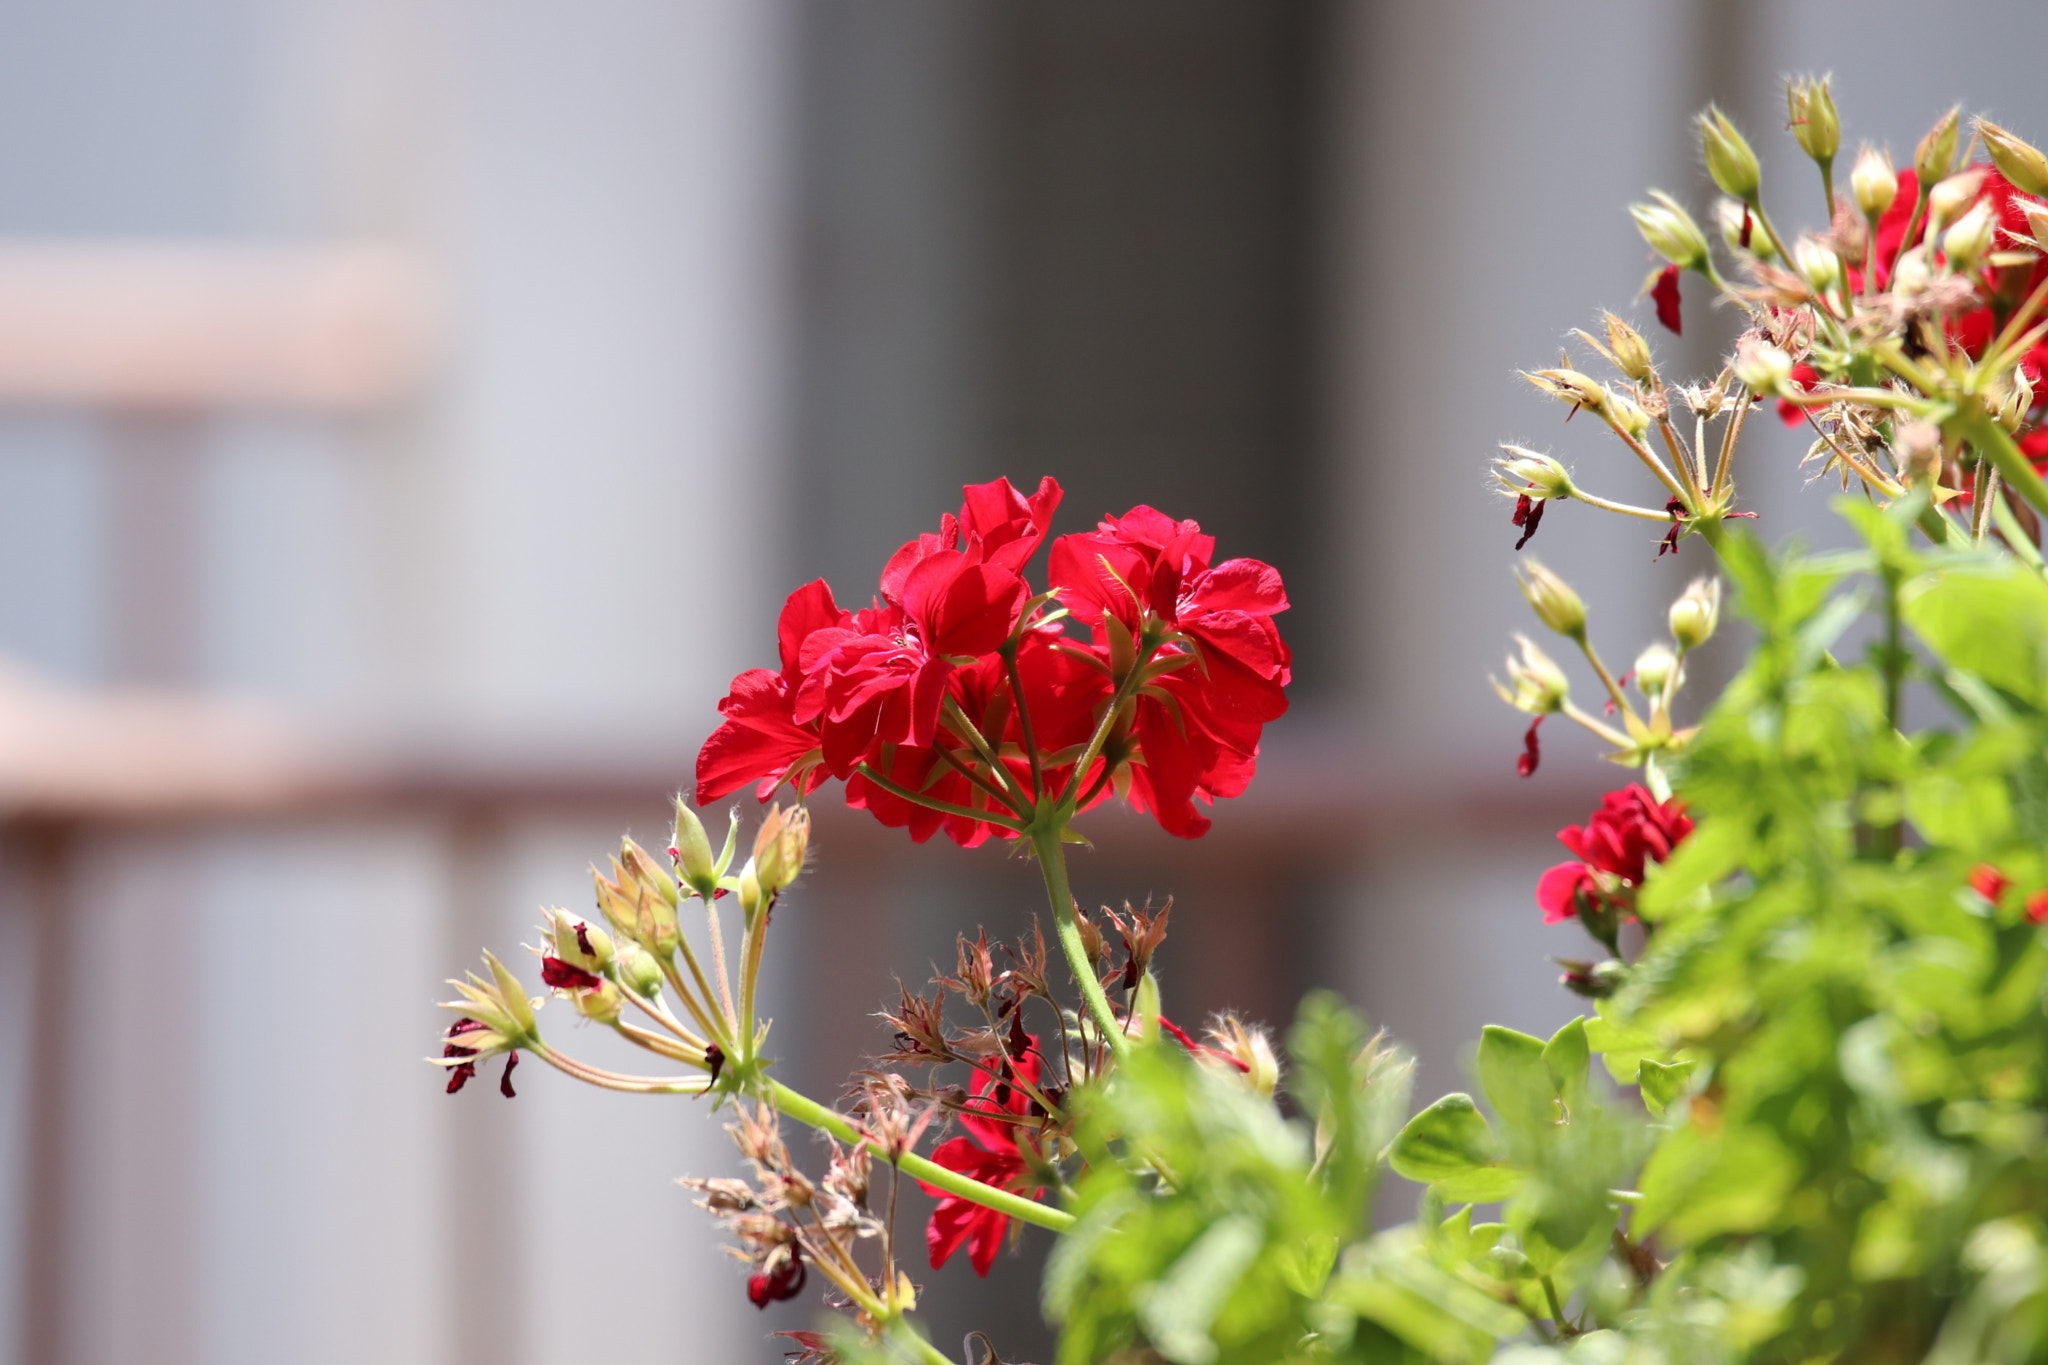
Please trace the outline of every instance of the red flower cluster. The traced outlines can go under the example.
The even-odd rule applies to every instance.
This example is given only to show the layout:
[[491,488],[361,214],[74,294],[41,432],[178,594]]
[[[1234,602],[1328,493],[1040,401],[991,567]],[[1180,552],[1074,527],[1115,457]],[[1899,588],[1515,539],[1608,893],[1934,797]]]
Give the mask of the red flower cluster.
[[1631,784],[1622,790],[1608,793],[1585,826],[1573,825],[1559,831],[1558,837],[1576,858],[1552,867],[1539,880],[1536,897],[1548,925],[1579,915],[1582,909],[1609,908],[1630,912],[1633,889],[1642,883],[1647,863],[1664,861],[1694,827],[1677,800],[1660,803],[1640,784]]
[[[2037,257],[2025,265],[1985,265],[1976,278],[1978,305],[1948,319],[1946,330],[1951,342],[1972,358],[1980,357],[2014,309],[2048,277],[2048,257]],[[1871,252],[1877,292],[1888,289],[1900,252],[1923,243],[1927,221],[1911,224],[1920,197],[1917,176],[1911,168],[1898,172],[1896,198],[1879,220]],[[1992,202],[1999,229],[1996,250],[2032,242],[2032,232],[2021,204],[2038,202],[2020,193],[1992,166],[1980,163],[1967,169],[1984,175],[1975,200]],[[2042,395],[2030,417],[2030,424],[2016,438],[2022,452],[2039,468],[2048,463],[2048,387],[2042,380],[2048,373],[2048,339],[2038,343],[2019,361],[2019,367]],[[1814,366],[1803,361],[1793,367],[1792,381],[1809,390],[1824,377]],[[1781,398],[1777,409],[1785,424],[1796,427],[1805,421],[1804,410]],[[1844,269],[1851,290],[1862,290],[1864,276],[1861,268],[1849,265]]]
[[[1031,1100],[1021,1087],[978,1067],[970,1085],[970,1099],[961,1111],[961,1122],[970,1135],[950,1139],[933,1150],[932,1159],[939,1165],[995,1187],[1038,1199],[1043,1188],[1030,1183],[1031,1165],[1020,1142],[1021,1122],[1030,1112]],[[926,1230],[931,1267],[938,1270],[964,1242],[977,1275],[987,1276],[1011,1219],[1008,1215],[920,1182],[926,1193],[940,1200]],[[1013,1075],[1029,1086],[1037,1086],[1042,1075],[1036,1037],[1029,1038],[1030,1047],[1017,1062]]]
[[[1986,863],[1975,866],[1968,879],[1969,886],[1986,900],[1996,905],[2013,885],[2012,881],[1993,865]],[[2048,888],[2035,892],[2026,898],[2022,907],[2025,917],[2033,924],[2048,923]]]
[[[1054,543],[1049,554],[1050,593],[1036,594],[1022,576],[1063,494],[1050,476],[1027,498],[1005,480],[965,488],[962,510],[890,557],[870,606],[848,612],[821,579],[792,593],[779,619],[780,668],[739,674],[719,708],[725,719],[699,755],[697,800],[707,804],[751,782],[764,801],[785,781],[806,794],[830,776],[846,781],[848,802],[923,842],[941,827],[964,847],[1019,834],[1040,802],[1062,794],[1082,810],[1116,790],[1177,835],[1196,837],[1209,826],[1191,802],[1238,794],[1253,775],[1262,725],[1284,713],[1291,658],[1271,619],[1288,605],[1276,570],[1247,558],[1213,564],[1214,538],[1145,506]],[[1092,630],[1087,641],[1064,634],[1055,602]]]

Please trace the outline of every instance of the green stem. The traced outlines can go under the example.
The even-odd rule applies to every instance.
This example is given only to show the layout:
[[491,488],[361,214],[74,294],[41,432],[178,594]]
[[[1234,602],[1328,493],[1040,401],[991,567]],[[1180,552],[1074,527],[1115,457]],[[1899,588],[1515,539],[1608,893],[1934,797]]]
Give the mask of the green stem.
[[2011,436],[1998,421],[1977,402],[1966,402],[1953,419],[1965,439],[1996,466],[2008,487],[2016,491],[2039,512],[2048,514],[2048,487],[2019,449]]
[[1034,829],[1031,836],[1053,911],[1057,935],[1080,990],[1102,1036],[1114,1056],[1121,1061],[1128,1054],[1129,1042],[1110,1006],[1082,940],[1067,875],[1060,827]]
[[[907,1151],[893,1162],[900,1170],[918,1180],[991,1209],[1058,1233],[1071,1230],[1077,1221],[1072,1214],[967,1177]],[[842,1115],[771,1078],[766,1081],[777,1111],[849,1144],[860,1142],[863,1135]],[[888,1154],[870,1144],[870,1150],[887,1161]]]
[[924,1365],[955,1365],[955,1362],[904,1321],[901,1329],[891,1340],[907,1345]]
[[856,771],[874,784],[906,801],[945,813],[995,825],[1020,833],[1024,832],[1025,826],[1013,817],[989,810],[978,810],[938,799],[909,789],[891,780],[867,763],[861,763]]

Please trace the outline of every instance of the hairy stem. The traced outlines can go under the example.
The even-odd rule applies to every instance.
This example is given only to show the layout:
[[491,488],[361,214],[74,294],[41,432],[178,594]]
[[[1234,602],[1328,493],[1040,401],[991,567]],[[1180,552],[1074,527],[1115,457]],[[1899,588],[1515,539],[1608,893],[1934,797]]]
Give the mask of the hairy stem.
[[1034,829],[1032,839],[1055,918],[1056,932],[1080,990],[1101,1035],[1113,1055],[1121,1061],[1128,1052],[1129,1042],[1103,991],[1080,934],[1073,899],[1069,887],[1060,827]]

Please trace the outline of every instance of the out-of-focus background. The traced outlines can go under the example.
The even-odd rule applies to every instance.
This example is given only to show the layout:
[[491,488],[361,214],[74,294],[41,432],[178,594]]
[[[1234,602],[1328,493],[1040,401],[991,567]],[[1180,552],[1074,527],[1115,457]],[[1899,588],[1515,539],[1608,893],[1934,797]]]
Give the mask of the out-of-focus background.
[[[0,5],[0,972],[0,1359],[11,1363],[773,1361],[765,1330],[811,1325],[815,1297],[758,1315],[673,1175],[728,1171],[735,1159],[704,1104],[592,1094],[529,1064],[510,1104],[487,1081],[450,1100],[432,1070],[440,979],[530,937],[540,903],[587,906],[587,868],[628,828],[654,846],[728,677],[770,659],[780,596],[821,573],[850,598],[969,481],[1058,475],[1069,491],[1059,531],[1150,501],[1285,572],[1298,665],[1294,711],[1271,729],[1259,781],[1193,846],[1106,811],[1075,871],[1084,901],[1176,897],[1163,966],[1170,1010],[1189,1021],[1228,1005],[1283,1024],[1302,989],[1333,987],[1418,1050],[1425,1093],[1461,1087],[1464,1043],[1487,1020],[1546,1030],[1576,1012],[1545,958],[1579,942],[1538,922],[1531,885],[1613,775],[1559,722],[1536,778],[1514,777],[1522,723],[1484,685],[1524,612],[1507,576],[1514,533],[1483,469],[1500,438],[1556,450],[1599,492],[1646,501],[1648,478],[1516,379],[1608,306],[1635,318],[1680,367],[1708,367],[1730,328],[1692,296],[1682,344],[1633,300],[1650,263],[1622,208],[1651,184],[1708,207],[1686,117],[1715,97],[1751,132],[1784,218],[1815,220],[1818,184],[1785,133],[1780,74],[1832,68],[1848,131],[1902,156],[1953,99],[2048,136],[2037,70],[2048,12],[2016,2],[1306,3],[1276,0],[62,0]],[[823,1094],[884,1037],[870,1014],[975,926],[1015,933],[1040,895],[1028,864],[885,833],[824,799],[814,871],[778,912],[771,1003],[791,1077]],[[1652,560],[1656,534],[1559,505],[1531,548],[1581,586],[1610,654],[1632,658],[1701,559]],[[1031,1292],[1037,1235],[983,1287],[961,1263],[926,1278],[940,1342],[986,1324],[1006,1358],[1045,1358]],[[1822,489],[1799,496],[1798,441],[1760,419],[1742,483],[1769,536],[1821,525]]]

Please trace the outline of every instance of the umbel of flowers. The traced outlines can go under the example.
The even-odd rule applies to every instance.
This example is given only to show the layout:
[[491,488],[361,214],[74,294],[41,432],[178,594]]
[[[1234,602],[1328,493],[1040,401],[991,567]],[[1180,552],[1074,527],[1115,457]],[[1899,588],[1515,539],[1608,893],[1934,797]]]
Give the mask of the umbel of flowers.
[[[729,1232],[745,1298],[761,1308],[819,1287],[849,1318],[793,1337],[798,1362],[953,1361],[915,1325],[921,1295],[894,1212],[903,1174],[936,1199],[921,1245],[933,1268],[960,1254],[984,1276],[1027,1225],[1057,1235],[1039,1300],[1060,1329],[1061,1365],[1481,1362],[1512,1340],[1515,1365],[1861,1361],[2019,1364],[2048,1358],[2048,571],[2038,547],[2048,456],[2048,157],[2000,126],[1943,115],[1903,171],[1866,146],[1838,184],[1841,128],[1827,80],[1787,84],[1791,137],[1818,171],[1821,228],[1791,236],[1765,202],[1760,160],[1721,112],[1699,120],[1714,232],[1663,191],[1631,211],[1660,262],[1644,289],[1673,333],[1701,280],[1745,321],[1733,355],[1703,384],[1667,383],[1643,334],[1611,312],[1583,342],[1616,376],[1561,365],[1529,374],[1537,389],[1594,418],[1661,488],[1662,507],[1603,497],[1553,455],[1510,446],[1495,466],[1521,550],[1564,502],[1654,525],[1645,559],[1714,557],[1670,603],[1667,631],[1618,673],[1595,644],[1584,599],[1533,559],[1518,580],[1537,622],[1591,673],[1596,703],[1578,704],[1566,666],[1524,635],[1497,692],[1526,717],[1516,771],[1539,778],[1542,722],[1561,713],[1637,776],[1557,836],[1570,858],[1529,877],[1545,922],[1580,926],[1601,953],[1557,960],[1588,1013],[1544,1038],[1490,1025],[1474,1053],[1476,1089],[1409,1110],[1410,1063],[1329,996],[1310,996],[1280,1049],[1258,1025],[1224,1014],[1197,1036],[1167,1016],[1157,971],[1171,904],[1084,913],[1069,893],[1064,856],[1083,812],[1120,799],[1188,839],[1254,777],[1263,727],[1286,711],[1285,591],[1273,567],[1218,555],[1199,527],[1142,506],[1046,545],[1061,490],[990,482],[887,560],[867,601],[847,605],[822,581],[792,592],[778,620],[778,664],[735,677],[696,769],[700,804],[749,789],[768,806],[742,862],[737,809],[720,848],[682,800],[665,858],[627,842],[595,879],[596,919],[549,909],[537,946],[541,999],[495,956],[464,983],[442,1049],[451,1092],[501,1054],[503,1094],[521,1053],[611,1090],[715,1097],[750,1173],[684,1181]],[[778,905],[807,863],[810,798],[829,780],[885,826],[1033,856],[1047,885],[1049,921],[959,940],[954,967],[890,1004],[893,1048],[856,1076],[843,1110],[794,1091],[774,1077],[757,987]],[[1749,416],[1765,405],[1813,435],[1806,462],[1854,495],[1837,503],[1861,549],[1771,554],[1742,528],[1738,453]],[[1718,637],[1725,582],[1755,641],[1745,666],[1701,715],[1678,710],[1694,654]],[[656,1058],[656,1074],[616,1073],[562,1051],[538,1022],[549,998]],[[1422,1187],[1414,1220],[1375,1231],[1368,1213],[1383,1170]],[[784,1139],[786,1119],[823,1134],[813,1173]],[[1907,730],[1913,690],[1948,723]],[[963,1360],[1002,1359],[977,1332]]]

